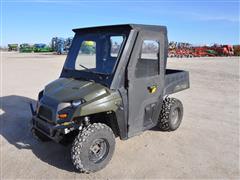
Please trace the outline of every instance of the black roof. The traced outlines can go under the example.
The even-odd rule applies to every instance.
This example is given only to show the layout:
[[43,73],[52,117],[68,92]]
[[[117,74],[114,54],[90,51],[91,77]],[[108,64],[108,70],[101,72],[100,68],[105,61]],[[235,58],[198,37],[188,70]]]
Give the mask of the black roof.
[[151,25],[135,24],[120,24],[118,25],[113,25],[99,26],[91,27],[81,28],[73,29],[74,32],[88,32],[105,31],[128,31],[132,29],[139,30],[137,31],[145,30],[161,32],[160,31],[166,32],[167,30],[166,26],[155,25]]

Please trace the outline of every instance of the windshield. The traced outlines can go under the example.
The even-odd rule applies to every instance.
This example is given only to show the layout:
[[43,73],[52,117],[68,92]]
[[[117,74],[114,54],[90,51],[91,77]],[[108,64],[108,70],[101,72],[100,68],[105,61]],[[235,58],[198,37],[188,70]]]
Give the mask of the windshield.
[[93,33],[91,34],[86,34],[84,35],[76,34],[73,40],[72,46],[65,63],[64,68],[69,70],[84,71],[89,73],[102,74],[110,74],[113,72],[119,56],[122,50],[125,39],[125,34],[107,33]]

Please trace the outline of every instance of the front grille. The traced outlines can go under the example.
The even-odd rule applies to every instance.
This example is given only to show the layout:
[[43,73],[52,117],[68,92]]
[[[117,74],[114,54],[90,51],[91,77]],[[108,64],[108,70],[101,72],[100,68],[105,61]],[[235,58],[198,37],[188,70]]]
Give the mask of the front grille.
[[50,109],[47,107],[42,105],[39,107],[38,116],[49,121],[52,121],[52,113],[51,109]]

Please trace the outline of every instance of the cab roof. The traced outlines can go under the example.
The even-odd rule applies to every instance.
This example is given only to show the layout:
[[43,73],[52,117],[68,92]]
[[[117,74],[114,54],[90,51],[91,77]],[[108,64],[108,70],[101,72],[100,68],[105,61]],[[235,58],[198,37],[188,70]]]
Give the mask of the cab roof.
[[120,24],[118,25],[111,25],[101,26],[89,27],[73,29],[74,32],[76,33],[80,32],[81,33],[91,32],[108,31],[120,31],[118,32],[126,31],[130,31],[132,29],[139,31],[154,31],[158,32],[162,31],[163,32],[167,32],[167,30],[166,26],[156,25],[152,25],[134,24]]

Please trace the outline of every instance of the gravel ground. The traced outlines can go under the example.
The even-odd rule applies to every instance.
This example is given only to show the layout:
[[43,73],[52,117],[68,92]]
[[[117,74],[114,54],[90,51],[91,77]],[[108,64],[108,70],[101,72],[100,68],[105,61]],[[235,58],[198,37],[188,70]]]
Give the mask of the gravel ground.
[[168,68],[184,69],[190,71],[191,85],[191,89],[173,95],[182,101],[184,106],[184,118],[182,124],[178,130],[174,132],[162,132],[154,130],[149,130],[140,135],[125,141],[117,140],[115,153],[110,163],[105,169],[93,174],[82,174],[75,172],[71,163],[69,153],[69,147],[64,147],[53,142],[41,143],[34,140],[29,131],[29,123],[31,116],[28,102],[35,102],[39,91],[48,83],[59,77],[62,66],[64,62],[65,56],[60,56],[48,54],[31,54],[7,53],[2,53],[2,83],[0,100],[3,106],[0,110],[1,117],[0,122],[1,171],[0,172],[2,179],[28,178],[41,179],[87,179],[140,178],[181,178],[185,179],[204,178],[213,178],[236,179],[240,178],[239,161],[239,73],[239,58],[235,57],[179,59],[169,59]]

